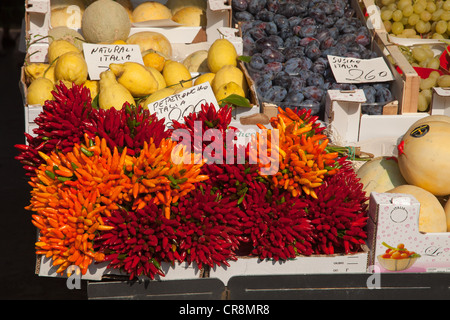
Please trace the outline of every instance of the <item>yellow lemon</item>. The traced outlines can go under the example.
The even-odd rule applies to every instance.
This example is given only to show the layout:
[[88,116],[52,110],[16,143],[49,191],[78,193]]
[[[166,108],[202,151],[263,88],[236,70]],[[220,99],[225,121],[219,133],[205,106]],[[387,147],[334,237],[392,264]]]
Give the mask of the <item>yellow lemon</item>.
[[158,87],[157,90],[161,89],[166,87],[166,83],[163,75],[156,69],[155,68],[146,66],[147,70],[149,70],[157,82],[158,83]]
[[160,72],[163,70],[166,59],[163,55],[163,54],[156,52],[158,51],[151,50],[147,50],[147,51],[143,53],[143,61],[145,66],[154,68]]
[[208,66],[210,71],[214,73],[218,72],[223,66],[228,65],[237,66],[237,56],[238,58],[237,52],[233,44],[229,40],[225,39],[216,39],[210,47],[208,51],[207,60]]
[[182,63],[175,61],[171,60],[167,60],[162,73],[166,82],[166,85],[176,88],[182,87],[187,88],[191,87],[193,83],[191,74],[187,68]]
[[74,51],[65,53],[58,58],[55,65],[55,80],[64,80],[75,83],[76,85],[80,85],[84,83],[87,79],[88,75],[88,70],[87,65],[82,54],[78,52],[72,52]]
[[122,109],[124,103],[135,104],[134,98],[128,90],[124,86],[117,82],[116,78],[114,74],[111,70],[107,70],[100,74],[100,83],[99,81],[100,88],[98,101],[100,109],[108,109],[113,107],[118,110]]
[[213,80],[215,76],[215,74],[213,73],[204,73],[195,79],[194,84],[195,85],[197,85],[207,82],[209,82],[211,85]]
[[48,59],[49,63],[53,62],[59,57],[65,53],[70,52],[75,52],[79,53],[81,52],[75,45],[68,41],[67,40],[59,39],[60,40],[55,40],[51,42],[48,48]]
[[32,81],[38,78],[42,77],[46,78],[50,80],[54,83],[55,82],[54,73],[54,65],[52,65],[44,63],[30,63],[24,67],[24,71],[29,80]]
[[54,86],[53,82],[46,78],[40,77],[31,82],[27,90],[27,102],[29,105],[33,105],[37,104],[42,105],[48,100],[52,100],[53,98],[52,91],[54,90]]
[[175,88],[171,87],[166,87],[155,92],[148,97],[142,104],[142,105],[144,108],[148,108],[148,105],[154,102],[162,99],[174,94],[176,90]]
[[245,93],[243,89],[236,83],[232,81],[231,82],[221,85],[215,94],[217,102],[218,101],[219,102],[232,94],[235,94],[240,96],[245,97]]
[[246,93],[248,88],[246,79],[243,72],[238,68],[234,66],[230,65],[225,65],[216,73],[212,83],[212,87],[215,94],[221,86],[228,83],[232,81],[239,85]]
[[126,62],[122,64],[110,64],[109,68],[114,74],[117,78],[117,81],[121,84],[135,97],[143,97],[150,94],[154,92],[158,89],[158,83],[155,78],[152,74],[144,65],[134,62]]
[[82,85],[85,87],[88,89],[89,89],[92,100],[93,99],[98,95],[100,86],[99,81],[95,80],[88,80]]

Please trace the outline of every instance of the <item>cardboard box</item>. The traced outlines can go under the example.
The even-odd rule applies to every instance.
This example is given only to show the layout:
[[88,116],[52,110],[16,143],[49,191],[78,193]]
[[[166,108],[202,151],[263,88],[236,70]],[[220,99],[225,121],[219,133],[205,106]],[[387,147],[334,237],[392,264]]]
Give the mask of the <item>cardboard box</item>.
[[327,130],[335,144],[347,146],[355,146],[360,147],[362,151],[372,153],[375,157],[380,156],[392,156],[397,154],[396,146],[399,140],[413,123],[422,118],[428,116],[428,113],[414,113],[398,115],[373,115],[361,114],[361,104],[366,101],[362,90],[357,90],[344,92],[337,90],[329,90],[327,93],[327,100],[325,108],[325,122],[327,125]]
[[433,115],[443,115],[450,116],[450,88],[447,88],[433,87],[432,101],[431,103],[430,114]]
[[[190,265],[186,262],[172,264],[164,262],[160,265],[165,275],[164,277],[157,275],[155,276],[155,280],[171,280],[194,279],[198,279],[204,277],[204,270],[200,270],[197,266],[192,264]],[[126,278],[127,274],[115,269],[107,269],[107,262],[95,264],[95,263],[90,265],[86,274],[81,276],[82,281],[83,280],[101,281],[102,279],[107,277],[112,278]],[[43,256],[39,256],[36,262],[36,274],[43,277],[67,277],[67,271],[62,274],[56,274],[57,266],[52,266],[52,259]],[[77,271],[75,267],[72,271]],[[148,278],[143,276],[142,276],[142,278]]]
[[[400,194],[380,193],[372,192],[369,204],[368,239],[368,244],[371,248],[369,264],[374,266],[375,272],[412,272],[416,273],[431,272],[450,272],[450,232],[442,233],[425,233],[419,231],[419,220],[420,204],[413,196],[406,194]],[[378,256],[386,252],[387,247],[382,244],[384,242],[393,247],[397,247],[398,244],[403,243],[406,249],[417,253],[421,256],[415,261],[397,261],[397,269],[407,268],[403,270],[389,270],[379,263]],[[390,264],[385,266],[390,269],[394,269],[394,265],[395,261],[390,261]]]
[[210,269],[209,278],[219,278],[226,286],[229,279],[234,276],[273,275],[317,274],[346,273],[366,273],[369,254],[369,249],[364,245],[363,252],[346,255],[342,254],[324,255],[300,256],[292,260],[284,261],[262,261],[255,257],[238,257],[238,261],[229,261],[230,267],[215,267]]

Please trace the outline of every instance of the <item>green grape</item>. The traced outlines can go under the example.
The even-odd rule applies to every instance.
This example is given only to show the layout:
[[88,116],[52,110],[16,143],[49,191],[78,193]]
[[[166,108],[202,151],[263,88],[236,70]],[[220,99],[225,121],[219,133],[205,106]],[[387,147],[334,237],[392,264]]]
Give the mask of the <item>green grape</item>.
[[[402,11],[398,9],[396,10],[392,13],[392,20],[395,22],[401,21],[403,17]],[[425,10],[424,12],[426,12]]]
[[431,20],[432,16],[433,15],[429,12],[425,10],[426,11],[423,11],[420,15],[421,20],[425,22],[427,22]]
[[388,5],[387,8],[388,9],[392,11],[394,11],[398,8],[397,7],[396,3],[392,3]]
[[402,35],[403,35],[407,38],[411,38],[416,35],[416,33],[415,29],[408,28],[403,30]]
[[410,17],[414,12],[413,6],[411,5],[407,5],[409,6],[404,7],[402,10],[403,17]]
[[432,89],[426,89],[421,91],[422,95],[425,96],[426,99],[428,103],[430,103],[432,98]]
[[441,75],[443,76],[439,76],[437,80],[437,86],[442,87],[450,87],[450,75]]
[[418,101],[418,111],[420,112],[424,112],[428,109],[428,105],[429,105],[427,100],[425,96],[420,93],[422,92],[419,92]]
[[444,11],[444,10],[440,8],[438,9],[434,12],[433,11],[431,20],[434,21],[439,21],[441,16],[441,15]]
[[414,47],[412,50],[412,56],[416,61],[420,63],[421,62],[425,61],[428,57],[428,56],[425,50],[421,47]]
[[422,90],[431,89],[431,88],[436,86],[437,80],[438,79],[431,77],[427,77],[429,78],[421,79],[420,80],[420,89]]
[[442,6],[442,9],[446,11],[450,11],[450,1],[448,0],[444,2]]
[[428,63],[430,60],[430,58],[427,58],[426,60],[419,62],[419,66],[423,68],[426,68],[428,64]]
[[443,4],[445,1],[446,0],[437,0],[435,1],[434,1],[436,5],[437,9],[438,9],[442,8]]
[[394,2],[394,0],[381,0],[381,4],[384,6],[388,6],[390,4]]
[[412,6],[412,1],[410,0],[402,0],[398,1],[397,5],[398,9],[402,10],[406,7],[408,6]]
[[421,20],[420,20],[415,24],[415,28],[416,30],[419,34],[423,34],[427,32],[427,29],[426,22],[425,22]]
[[393,11],[388,9],[381,11],[381,19],[384,21],[390,21],[392,19]]
[[437,81],[437,79],[440,75],[441,74],[437,71],[432,71],[431,73],[430,71],[429,77],[435,78]]
[[450,21],[448,21],[447,24],[447,33],[449,33],[450,31]]
[[389,20],[387,21],[383,21],[383,22],[386,32],[390,33],[392,29],[392,24]]
[[427,55],[428,58],[434,58],[435,55],[432,49],[429,44],[425,44],[421,46],[424,50]]
[[441,15],[441,17],[440,15],[441,20],[450,21],[450,11],[444,11]]
[[433,58],[429,60],[426,67],[429,68],[437,70],[440,68],[440,60],[437,58]]
[[421,3],[420,2],[416,2],[413,6],[414,12],[418,14],[420,14],[424,11],[426,6],[425,6]]
[[447,22],[443,20],[440,20],[436,23],[435,30],[438,34],[442,34],[446,32],[447,30],[448,24]]
[[400,22],[396,21],[397,22],[392,23],[392,32],[397,35],[401,34],[402,33],[404,29],[404,25]]
[[411,15],[408,19],[408,24],[411,26],[415,26],[420,19],[420,16],[417,14],[415,13]]
[[430,38],[438,40],[445,39],[446,39],[444,35],[442,34],[437,33],[433,33],[432,37]]
[[427,2],[426,10],[431,13],[435,12],[437,9],[437,7],[435,3],[430,1]]

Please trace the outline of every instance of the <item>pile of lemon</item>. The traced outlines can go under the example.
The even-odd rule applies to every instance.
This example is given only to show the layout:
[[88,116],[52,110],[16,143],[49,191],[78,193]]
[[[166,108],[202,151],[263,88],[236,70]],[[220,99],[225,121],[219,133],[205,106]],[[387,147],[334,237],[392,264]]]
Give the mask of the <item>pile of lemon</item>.
[[73,84],[86,86],[90,91],[92,98],[98,97],[98,106],[103,109],[115,108],[120,109],[126,101],[131,104],[141,103],[145,108],[150,103],[161,99],[207,81],[210,83],[218,103],[233,93],[246,98],[248,90],[248,86],[244,73],[238,66],[238,54],[233,44],[228,39],[219,39],[212,43],[208,50],[200,50],[191,54],[182,61],[176,61],[155,50],[147,50],[143,52],[143,64],[128,62],[118,64],[114,63],[109,65],[109,69],[100,74],[100,80],[89,80],[88,69],[82,50],[69,41],[62,39],[51,41],[48,50],[48,63],[28,63],[24,69],[30,83],[27,90],[27,101],[29,105],[44,104],[46,100],[51,100],[55,84],[62,82],[69,87]]

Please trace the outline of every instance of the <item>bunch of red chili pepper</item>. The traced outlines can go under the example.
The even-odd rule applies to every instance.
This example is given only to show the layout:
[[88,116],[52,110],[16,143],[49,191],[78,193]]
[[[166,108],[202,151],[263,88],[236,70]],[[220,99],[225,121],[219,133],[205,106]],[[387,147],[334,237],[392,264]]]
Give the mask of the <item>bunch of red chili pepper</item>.
[[38,153],[42,152],[47,154],[55,150],[70,152],[75,144],[83,142],[85,132],[92,140],[97,135],[106,140],[108,147],[112,149],[116,147],[121,151],[126,147],[129,155],[138,154],[144,143],[152,137],[155,144],[169,137],[171,133],[164,127],[164,119],[158,120],[155,114],[151,115],[148,109],[126,103],[121,109],[111,108],[107,110],[93,108],[90,92],[86,87],[74,85],[69,89],[61,82],[53,93],[54,100],[48,100],[43,106],[43,110],[34,121],[38,127],[33,130],[34,135],[25,133],[27,144],[18,144],[14,146],[21,152],[14,158],[22,163],[27,176],[34,176],[36,168],[44,162]]

